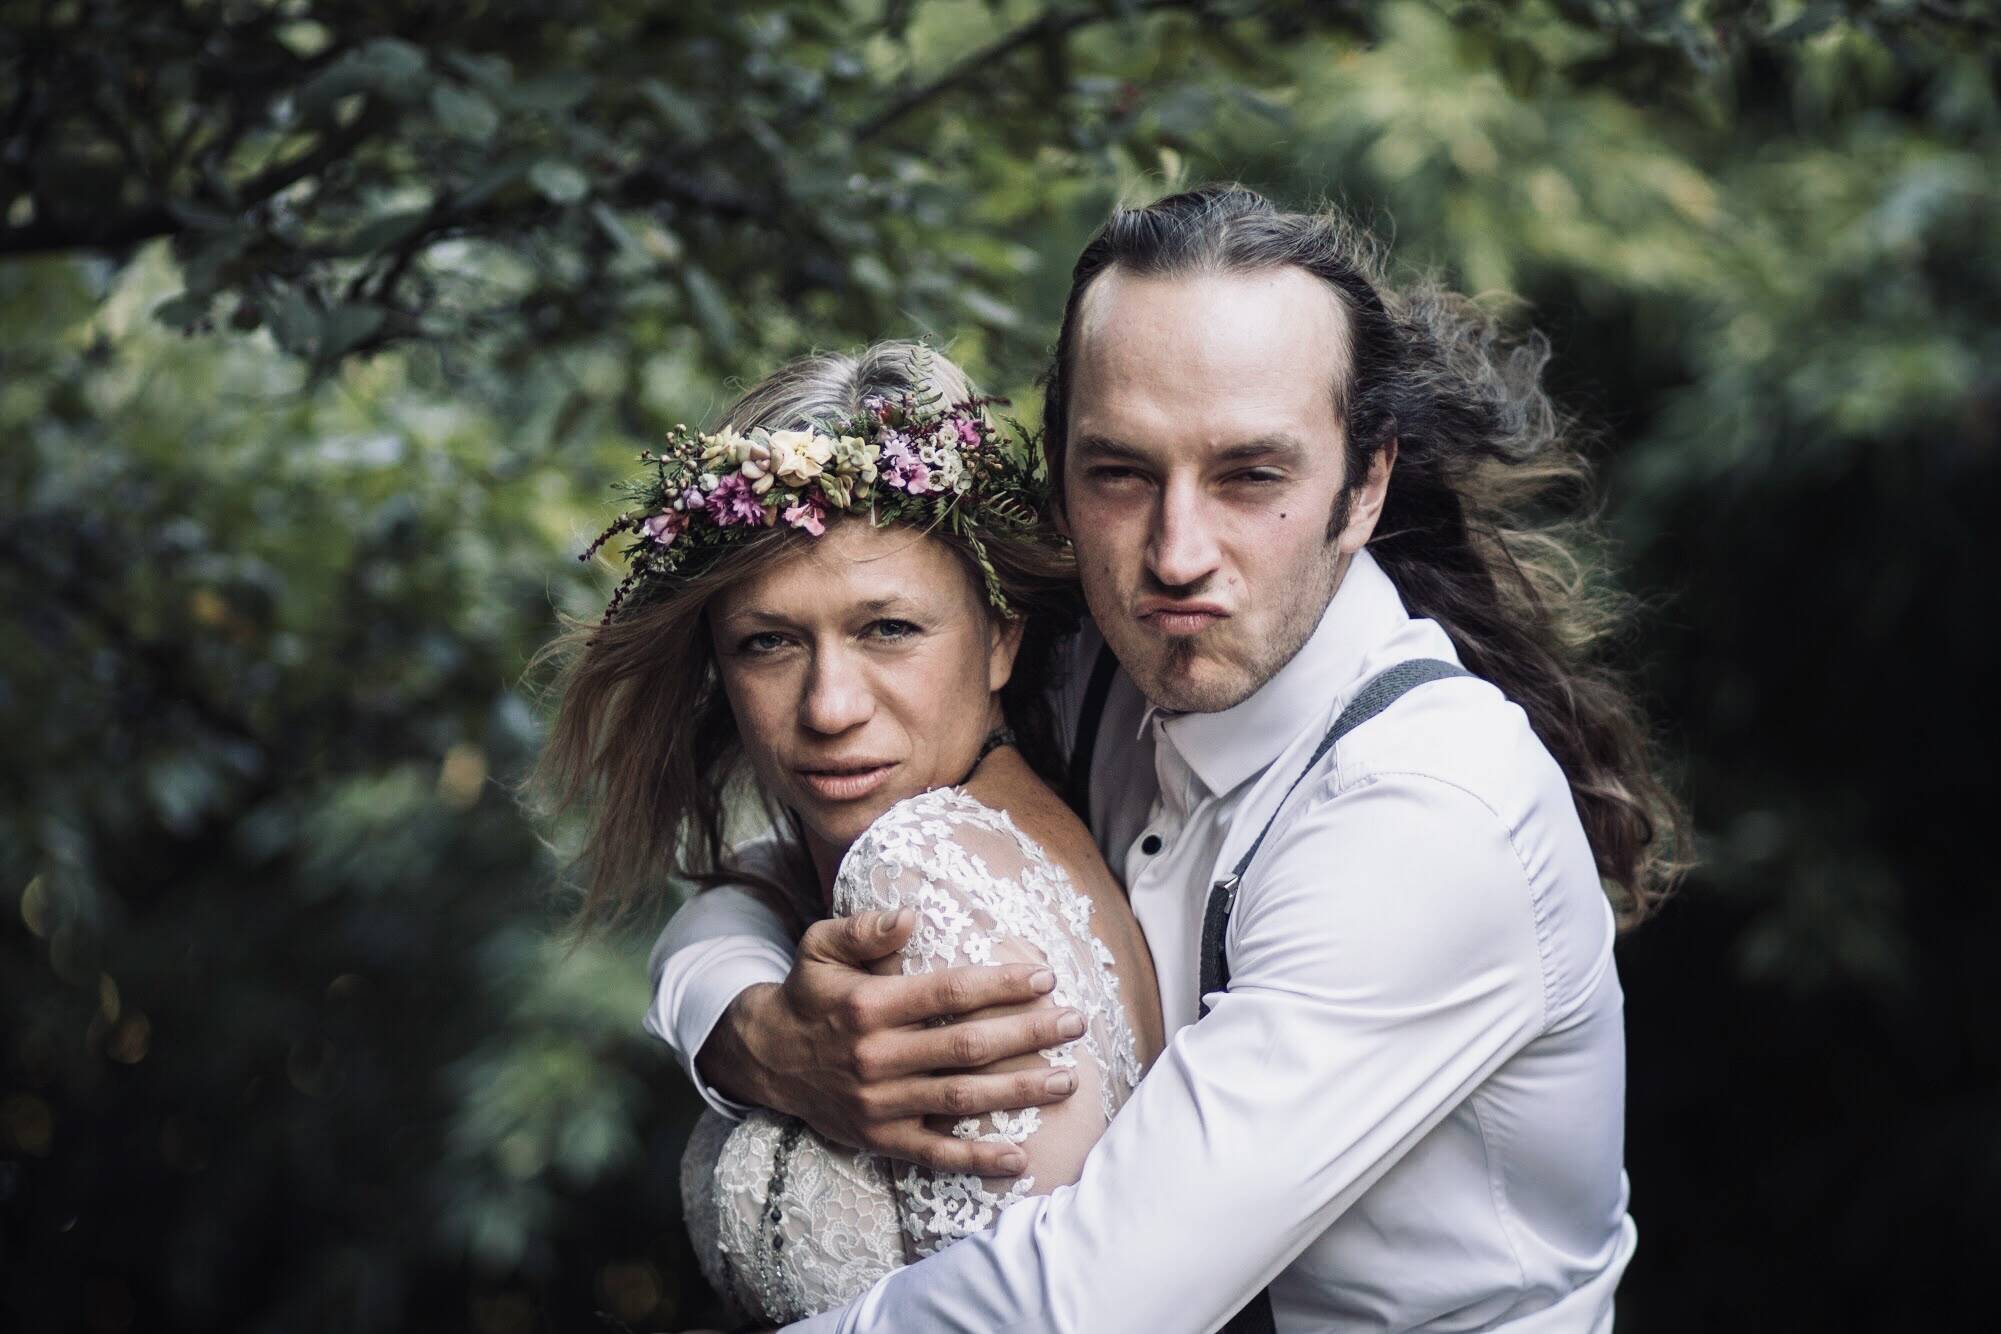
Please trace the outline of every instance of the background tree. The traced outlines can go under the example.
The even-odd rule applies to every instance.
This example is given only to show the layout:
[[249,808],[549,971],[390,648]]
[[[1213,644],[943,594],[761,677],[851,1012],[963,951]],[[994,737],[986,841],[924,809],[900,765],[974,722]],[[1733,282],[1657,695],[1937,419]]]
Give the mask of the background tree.
[[607,516],[608,484],[667,423],[705,419],[744,378],[803,348],[928,333],[1029,409],[1074,254],[1113,199],[1231,175],[1299,203],[1330,193],[1392,233],[1401,258],[1506,301],[1553,334],[1564,397],[1601,426],[1608,506],[1629,581],[1658,609],[1626,651],[1650,684],[1701,823],[1705,869],[1675,908],[1620,946],[1632,1045],[1629,1157],[1643,1247],[1622,1291],[1621,1329],[1930,1327],[1955,1320],[1993,1243],[2001,1056],[1984,958],[2001,916],[1987,895],[1981,617],[1996,573],[1977,526],[1996,500],[2001,365],[2001,66],[1990,10],[1949,0],[1793,4],[1498,0],[1487,3],[644,3],[0,0],[0,583],[15,633],[0,639],[0,883],[15,904],[0,931],[0,1311],[20,1329],[410,1328],[669,1328],[715,1317],[679,1231],[676,1166],[693,1099],[639,1024],[643,939],[561,951],[553,889],[567,831],[537,829],[506,796],[541,728],[520,669],[561,608],[589,615],[613,577],[571,559]]

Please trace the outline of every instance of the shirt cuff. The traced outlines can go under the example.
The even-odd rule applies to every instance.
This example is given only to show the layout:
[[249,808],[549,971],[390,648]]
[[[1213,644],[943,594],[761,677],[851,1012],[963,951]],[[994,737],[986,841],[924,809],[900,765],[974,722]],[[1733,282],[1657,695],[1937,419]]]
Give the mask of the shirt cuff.
[[645,1030],[667,1043],[708,1107],[733,1120],[742,1120],[753,1108],[725,1097],[702,1079],[696,1067],[696,1057],[729,1005],[748,987],[765,982],[782,983],[789,974],[792,958],[771,942],[735,937],[699,942],[674,953],[662,971],[655,995],[644,1021]]

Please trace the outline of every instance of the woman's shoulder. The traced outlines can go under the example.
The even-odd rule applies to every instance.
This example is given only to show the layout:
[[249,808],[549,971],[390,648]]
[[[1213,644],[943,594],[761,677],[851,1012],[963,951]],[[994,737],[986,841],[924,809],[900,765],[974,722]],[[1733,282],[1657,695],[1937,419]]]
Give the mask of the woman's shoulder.
[[840,869],[844,874],[852,864],[912,864],[936,857],[956,847],[1004,848],[1023,858],[1040,853],[1005,811],[981,801],[960,787],[942,787],[924,791],[896,802],[873,821],[847,852]]
[[1063,876],[1039,846],[1027,836],[1005,810],[983,802],[958,786],[925,791],[897,802],[874,821],[848,850],[837,872],[834,907],[838,914],[892,905],[878,901],[898,883],[927,884],[982,896],[1029,894],[1043,898]]

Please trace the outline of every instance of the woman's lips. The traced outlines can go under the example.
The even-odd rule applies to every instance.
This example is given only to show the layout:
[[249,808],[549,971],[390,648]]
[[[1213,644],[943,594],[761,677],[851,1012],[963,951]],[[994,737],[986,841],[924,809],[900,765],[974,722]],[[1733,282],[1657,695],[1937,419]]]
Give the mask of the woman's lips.
[[895,767],[895,762],[867,763],[796,770],[798,776],[808,789],[823,800],[831,802],[853,801],[871,794],[884,784]]

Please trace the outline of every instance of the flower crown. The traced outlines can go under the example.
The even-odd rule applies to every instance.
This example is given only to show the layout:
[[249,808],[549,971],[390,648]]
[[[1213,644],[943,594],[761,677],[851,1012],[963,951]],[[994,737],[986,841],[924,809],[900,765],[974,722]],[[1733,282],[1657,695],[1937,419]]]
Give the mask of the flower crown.
[[1033,529],[1045,511],[1048,473],[1037,437],[1009,417],[1007,438],[989,424],[979,409],[1007,400],[982,396],[939,407],[937,396],[868,396],[854,416],[831,418],[803,429],[694,432],[679,423],[666,434],[665,448],[637,456],[649,469],[636,480],[613,485],[634,506],[605,529],[578,558],[587,562],[605,542],[624,530],[636,534],[625,552],[631,568],[612,596],[600,625],[609,624],[636,585],[660,587],[708,568],[718,552],[758,530],[783,525],[818,538],[836,513],[866,514],[871,524],[942,525],[966,539],[983,574],[988,600],[1005,614],[1011,614],[980,535],[982,528]]

